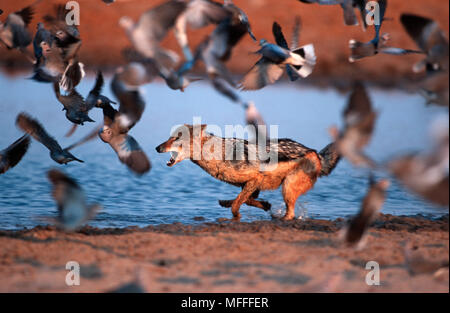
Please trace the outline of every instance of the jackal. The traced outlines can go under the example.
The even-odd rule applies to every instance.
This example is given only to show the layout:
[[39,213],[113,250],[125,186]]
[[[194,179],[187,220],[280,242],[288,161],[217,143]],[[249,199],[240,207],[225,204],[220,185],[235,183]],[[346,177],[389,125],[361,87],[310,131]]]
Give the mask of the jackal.
[[280,139],[268,142],[266,146],[248,142],[242,139],[217,137],[205,131],[206,125],[183,125],[176,129],[167,141],[156,147],[156,151],[160,153],[171,152],[171,157],[167,164],[169,168],[185,159],[189,159],[218,180],[243,188],[235,200],[219,200],[220,206],[232,208],[233,220],[240,220],[239,210],[242,204],[257,207],[267,211],[272,207],[269,202],[257,200],[261,190],[277,190],[282,184],[282,192],[286,207],[286,213],[283,220],[292,220],[295,216],[295,205],[298,197],[311,189],[314,185],[318,177],[329,175],[336,166],[340,158],[333,142],[318,153],[314,150],[307,147],[290,139]]

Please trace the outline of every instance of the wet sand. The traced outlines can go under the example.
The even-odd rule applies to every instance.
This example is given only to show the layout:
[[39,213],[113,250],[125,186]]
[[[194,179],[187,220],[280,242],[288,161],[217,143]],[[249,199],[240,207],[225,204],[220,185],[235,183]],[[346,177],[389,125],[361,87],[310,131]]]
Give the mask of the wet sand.
[[[263,38],[273,41],[271,30],[273,21],[278,21],[283,27],[286,37],[290,41],[294,17],[298,14],[302,19],[302,28],[300,36],[300,44],[314,43],[318,61],[314,73],[300,83],[333,83],[339,86],[355,78],[373,82],[386,87],[416,80],[421,77],[412,73],[412,65],[423,57],[418,55],[402,56],[379,55],[353,64],[348,63],[349,50],[348,43],[351,38],[366,42],[371,40],[374,34],[373,28],[364,32],[360,26],[349,27],[344,25],[342,11],[339,6],[328,6],[310,5],[294,0],[237,0],[234,2],[248,14],[255,34],[258,39]],[[117,25],[120,17],[126,15],[136,20],[141,13],[164,0],[118,0],[113,4],[108,6],[99,0],[78,0],[81,10],[81,20],[80,31],[83,43],[80,53],[80,61],[84,63],[88,72],[95,72],[96,68],[113,69],[124,62],[121,55],[121,49],[130,45],[124,31]],[[403,1],[399,0],[391,0],[386,15],[390,19],[383,24],[382,32],[390,33],[392,46],[413,49],[417,48],[404,30],[399,20],[401,14],[407,12],[434,18],[448,35],[449,21],[449,2],[440,0],[428,0],[426,4],[418,0]],[[235,74],[243,75],[257,61],[258,56],[251,54],[259,48],[247,35],[233,52],[233,56],[228,65]],[[31,70],[31,67],[18,51],[9,51],[0,46],[0,69],[11,70],[20,67]],[[36,28],[36,24],[44,15],[52,12],[52,8],[55,3],[64,3],[68,1],[45,0],[36,7],[36,14],[29,28],[34,33]],[[5,12],[2,17],[33,2],[32,0],[17,0],[15,1],[2,1],[0,6]],[[212,26],[201,30],[189,31],[188,35],[193,49],[213,30]],[[182,55],[171,31],[162,46],[172,49]],[[202,64],[196,71],[204,71]]]
[[[282,222],[277,220],[248,223],[211,223],[195,226],[177,224],[154,226],[145,228],[101,229],[86,227],[76,233],[63,233],[51,227],[37,227],[31,230],[15,231],[0,231],[0,292],[106,292],[131,282],[138,282],[146,292],[449,292],[449,232],[448,215],[433,221],[418,217],[401,217],[381,215],[368,233],[365,246],[359,250],[346,247],[340,242],[338,234],[345,222],[340,219],[335,221],[313,220]],[[77,261],[81,267],[81,285],[68,287],[65,283],[66,273],[65,266],[68,261]],[[369,286],[364,282],[368,271],[365,267],[368,261],[377,261],[380,266],[381,286]]]

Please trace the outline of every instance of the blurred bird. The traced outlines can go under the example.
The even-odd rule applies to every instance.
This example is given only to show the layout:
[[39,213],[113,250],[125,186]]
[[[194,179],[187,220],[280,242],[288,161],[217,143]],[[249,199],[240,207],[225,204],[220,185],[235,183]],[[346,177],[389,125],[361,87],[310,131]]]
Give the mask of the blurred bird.
[[142,175],[150,171],[151,167],[150,161],[145,153],[136,140],[131,136],[128,133],[132,126],[124,128],[122,121],[124,118],[124,114],[117,111],[109,104],[102,104],[98,105],[103,109],[104,119],[104,125],[98,134],[102,141],[109,144],[116,153],[120,161],[126,165],[130,170],[139,175]]
[[104,78],[100,70],[97,74],[95,85],[89,93],[86,100],[74,89],[66,95],[61,95],[58,83],[54,83],[54,91],[57,98],[60,103],[63,104],[63,110],[66,111],[66,116],[68,120],[75,124],[66,135],[66,137],[70,137],[76,130],[76,125],[84,125],[84,122],[95,122],[88,115],[89,111],[97,105],[103,103],[111,103],[115,104],[116,103],[105,96],[101,95],[101,91],[104,84]]
[[61,49],[57,47],[55,40],[50,44],[44,41],[39,44],[41,50],[35,51],[35,55],[41,52],[42,56],[39,61],[35,66],[33,76],[31,77],[34,81],[46,83],[58,83],[60,87],[66,91],[70,91],[74,89],[85,75],[84,69],[84,65],[74,59],[68,61],[64,59]]
[[31,21],[33,17],[34,11],[33,6],[35,3],[31,5],[26,7],[19,11],[9,14],[4,22],[0,22],[0,41],[9,49],[17,49],[23,53],[32,63],[36,63],[34,59],[26,48],[30,44],[32,40],[32,36],[27,28]]
[[[70,91],[77,86],[85,74],[84,69],[84,65],[78,61],[77,55],[81,45],[81,41],[79,31],[75,25],[67,25],[65,18],[67,12],[63,4],[55,6],[55,16],[48,15],[44,16],[44,20],[50,27],[50,31],[46,30],[42,24],[38,25],[38,30],[33,42],[36,57],[38,57],[38,62],[35,66],[34,73],[32,79],[39,82],[58,82],[65,91]],[[51,36],[47,35],[49,31]]]
[[97,73],[95,85],[94,86],[91,90],[86,98],[86,104],[88,108],[92,108],[96,105],[104,103],[110,104],[109,103],[115,104],[117,103],[111,100],[107,97],[101,94],[104,84],[104,79],[103,75],[101,71],[98,71]]
[[136,51],[131,49],[126,49],[122,52],[129,63],[116,69],[115,74],[119,80],[123,82],[128,88],[132,89],[136,89],[140,86],[147,84],[153,81],[156,77],[160,76],[160,71],[158,65],[154,59],[144,57]]
[[387,166],[388,170],[408,189],[412,192],[420,196],[431,203],[441,206],[449,206],[449,136],[448,127],[440,129],[435,137],[435,148],[429,153],[424,155],[416,154],[407,155],[396,159],[390,162]]
[[49,15],[44,16],[44,21],[50,26],[50,30],[55,39],[58,47],[61,48],[64,58],[68,60],[75,58],[81,46],[82,42],[80,38],[80,34],[78,29],[76,25],[69,25],[66,21],[66,16],[68,11],[63,4],[59,4],[54,6],[55,16]]
[[365,43],[357,41],[352,38],[349,42],[349,46],[351,53],[349,60],[352,63],[358,60],[368,57],[374,56],[380,53],[395,55],[418,54],[422,54],[423,52],[415,50],[406,49],[387,46],[391,36],[387,33],[380,35],[380,31],[382,24],[385,20],[385,15],[387,7],[387,0],[378,0],[379,8],[379,23],[376,21],[374,21],[375,35],[373,39],[369,42]]
[[366,0],[297,0],[304,3],[312,4],[310,3],[316,3],[322,5],[339,5],[342,7],[343,11],[345,24],[351,26],[358,25],[358,20],[355,14],[355,7],[360,11],[362,23],[364,30],[367,26],[366,19]]
[[[226,1],[224,6],[230,14],[227,18],[220,22],[211,35],[209,36],[197,47],[193,61],[195,63],[200,60],[204,62],[207,73],[217,91],[222,92],[221,88],[217,89],[216,86],[217,82],[215,80],[219,77],[235,88],[235,83],[232,78],[231,74],[226,67],[224,63],[230,59],[233,49],[247,32],[255,42],[256,40],[246,14],[241,9],[237,7],[230,1]],[[184,64],[189,64],[188,62]]]
[[304,78],[311,74],[316,63],[316,58],[313,45],[309,44],[299,48],[289,49],[281,28],[279,24],[274,22],[272,30],[277,44],[268,43],[265,39],[260,41],[261,49],[257,53],[262,55],[262,57],[244,78],[241,82],[241,88],[244,90],[256,90],[264,87],[277,81],[283,75],[285,66],[291,66],[292,71]]
[[410,14],[402,14],[401,19],[402,24],[410,36],[421,50],[427,55],[425,59],[420,62],[415,64],[413,68],[415,72],[420,72],[426,69],[429,71],[435,71],[440,70],[449,71],[449,44],[444,32],[440,28],[436,22],[428,18]]
[[246,124],[253,126],[254,134],[254,142],[259,143],[266,143],[269,137],[268,133],[267,126],[262,116],[257,109],[253,101],[247,102],[244,107],[245,109]]
[[340,134],[336,127],[332,127],[330,130],[331,136],[335,139],[338,152],[354,165],[375,168],[375,163],[361,151],[367,146],[371,139],[374,131],[377,113],[373,111],[371,102],[363,83],[357,82],[349,99],[343,115],[345,124],[344,129]]
[[408,242],[405,247],[404,250],[405,264],[409,271],[412,275],[436,273],[440,269],[449,267],[449,263],[448,258],[445,260],[437,260],[430,258],[426,258],[423,253],[416,245],[411,242]]
[[[141,118],[146,106],[145,100],[143,98],[140,89],[140,85],[145,82],[147,75],[145,70],[140,64],[134,64],[131,66],[127,66],[124,68],[119,68],[116,72],[111,82],[111,89],[113,93],[118,100],[120,105],[119,108],[120,115],[117,116],[117,125],[122,133],[128,132]],[[106,103],[101,103],[96,106],[103,108]]]
[[187,3],[182,0],[169,0],[143,13],[136,24],[130,17],[125,16],[120,19],[119,24],[125,30],[128,37],[136,50],[145,57],[155,59],[158,63],[171,66],[178,61],[178,55],[172,51],[163,49],[159,43],[164,39],[168,32],[174,25],[178,17],[187,7]]
[[377,183],[371,175],[370,180],[370,187],[362,203],[361,209],[357,216],[350,221],[349,225],[344,228],[341,236],[348,246],[359,246],[367,230],[378,214],[384,204],[386,196],[385,193],[390,184],[389,180],[382,180]]
[[57,226],[62,228],[67,231],[73,231],[77,229],[85,223],[94,217],[97,212],[101,210],[101,206],[96,204],[88,206],[86,202],[86,198],[84,192],[77,182],[59,170],[53,169],[48,172],[48,178],[53,186],[52,194],[58,208],[58,217],[55,221]]
[[227,8],[226,5],[230,5],[231,1],[225,1],[225,6],[217,2],[209,0],[188,0],[185,8],[181,14],[176,19],[175,27],[174,29],[176,38],[183,51],[186,61],[192,61],[193,57],[188,43],[187,30],[187,26],[193,29],[198,29],[203,28],[211,24],[218,24],[230,17],[231,13]]
[[43,23],[39,22],[38,24],[37,22],[37,31],[33,39],[34,57],[35,55],[36,63],[40,64],[44,55],[43,54],[43,49],[41,43],[45,42],[46,43],[51,47],[53,43],[54,38],[50,31],[46,29]]
[[183,92],[191,83],[202,79],[199,78],[191,77],[186,74],[194,67],[194,62],[186,62],[183,64],[176,70],[157,62],[155,59],[145,57],[135,50],[129,49],[124,49],[122,52],[129,63],[128,65],[119,69],[121,80],[125,82],[128,85],[137,87],[144,84],[151,82],[154,78],[158,76],[164,79],[168,87],[174,90],[179,90]]
[[17,126],[25,132],[48,148],[50,152],[50,157],[56,162],[60,164],[66,164],[73,161],[77,161],[83,163],[83,161],[77,158],[73,155],[66,149],[62,149],[58,142],[47,133],[43,127],[39,122],[28,115],[24,113],[20,113],[17,118],[16,122]]
[[426,54],[426,58],[413,66],[413,71],[417,73],[425,70],[427,74],[423,81],[419,83],[419,91],[427,101],[427,104],[435,104],[443,106],[449,106],[449,44],[444,32],[440,28],[436,22],[428,18],[410,14],[402,14],[401,21],[404,27],[410,36],[421,50]]
[[11,168],[15,167],[21,160],[27,151],[30,143],[30,139],[28,135],[24,135],[4,150],[0,150],[0,174],[3,174]]
[[89,117],[88,113],[93,106],[89,107],[82,96],[75,90],[77,89],[73,89],[66,95],[62,95],[60,92],[59,84],[54,82],[54,91],[56,96],[58,100],[63,106],[63,111],[66,111],[65,115],[68,120],[75,124],[82,125],[86,122],[96,122]]
[[97,74],[95,85],[89,93],[86,100],[74,89],[67,95],[62,95],[61,96],[58,83],[54,83],[54,91],[57,98],[62,105],[63,103],[63,110],[65,110],[67,119],[75,124],[66,135],[66,137],[70,137],[76,130],[76,125],[84,125],[84,122],[95,122],[88,115],[89,111],[97,105],[103,103],[111,103],[115,104],[115,102],[100,94],[104,84],[104,78],[100,70]]

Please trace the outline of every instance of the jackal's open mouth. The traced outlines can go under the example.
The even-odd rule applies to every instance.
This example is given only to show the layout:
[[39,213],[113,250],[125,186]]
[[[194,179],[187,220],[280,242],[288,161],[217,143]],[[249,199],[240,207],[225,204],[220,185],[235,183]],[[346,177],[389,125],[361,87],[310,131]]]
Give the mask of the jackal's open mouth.
[[177,159],[178,153],[173,151],[171,152],[169,153],[171,153],[171,157],[169,161],[167,162],[167,166],[171,167],[172,166],[177,162]]

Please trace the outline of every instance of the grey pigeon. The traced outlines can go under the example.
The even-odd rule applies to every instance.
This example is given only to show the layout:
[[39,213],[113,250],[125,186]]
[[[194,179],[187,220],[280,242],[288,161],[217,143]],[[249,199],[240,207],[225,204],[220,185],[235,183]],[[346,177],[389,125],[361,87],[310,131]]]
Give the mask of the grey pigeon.
[[174,25],[179,15],[185,10],[187,5],[185,1],[179,0],[169,0],[143,13],[136,24],[131,18],[126,16],[122,17],[119,22],[120,26],[125,30],[127,35],[137,52],[148,58],[151,58],[162,64],[167,64],[170,66],[178,60],[178,56],[173,51],[165,50],[160,46],[160,42],[164,39],[168,32]]
[[[231,58],[232,50],[247,32],[255,42],[256,39],[251,29],[247,16],[244,12],[229,1],[223,6],[229,11],[230,16],[225,19],[218,25],[210,36],[197,47],[194,60],[194,63],[201,59],[204,63],[209,77],[212,81],[215,88],[216,86],[214,80],[219,77],[227,81],[234,88],[235,84],[229,72],[224,63]],[[220,93],[221,89],[217,89]]]
[[35,61],[30,54],[26,49],[28,45],[32,42],[32,36],[27,29],[32,19],[34,12],[32,5],[26,7],[19,11],[9,14],[4,22],[0,22],[0,42],[4,44],[8,49],[17,49],[21,51],[33,64]]
[[52,195],[57,205],[58,211],[58,217],[56,220],[56,225],[67,231],[73,231],[77,229],[94,217],[97,212],[102,209],[98,204],[88,206],[86,202],[86,197],[82,189],[75,180],[58,170],[54,169],[48,172],[48,178],[53,186]]
[[371,167],[371,168],[375,167],[375,163],[368,157],[364,154],[363,150],[369,143],[372,137],[375,126],[377,115],[374,111],[369,97],[367,93],[366,89],[362,83],[356,82],[352,92],[349,98],[344,114],[344,119],[345,125],[343,131],[339,134],[336,128],[332,128],[331,132],[336,142],[336,146],[339,154],[343,156],[355,166]]
[[135,139],[127,133],[131,127],[124,127],[123,122],[124,114],[117,111],[109,104],[100,104],[103,110],[104,118],[104,125],[99,132],[99,136],[103,142],[108,143],[113,149],[121,162],[125,164],[129,169],[138,175],[142,175],[150,171],[151,167],[151,163],[146,154]]
[[88,113],[93,106],[90,107],[85,101],[83,97],[75,90],[77,89],[73,89],[66,95],[62,95],[60,92],[59,84],[54,82],[54,91],[56,96],[58,100],[63,106],[63,111],[66,111],[66,118],[70,121],[75,124],[82,125],[86,122],[95,122],[89,117]]
[[272,30],[277,44],[268,43],[265,39],[260,41],[261,48],[257,53],[262,55],[262,57],[241,81],[241,88],[244,90],[257,90],[275,82],[283,75],[286,66],[290,66],[298,75],[304,78],[311,74],[316,63],[316,58],[313,45],[309,44],[299,48],[290,49],[287,45],[286,41],[279,24],[274,22]]
[[66,149],[62,149],[58,142],[50,136],[39,122],[28,115],[24,113],[20,113],[17,118],[16,123],[19,128],[25,132],[48,148],[50,152],[50,157],[56,162],[60,164],[66,164],[73,161],[84,162],[73,155]]
[[[208,0],[189,0],[186,8],[177,18],[175,26],[175,35],[177,40],[183,51],[186,61],[192,61],[193,57],[188,43],[187,30],[187,25],[194,29],[197,29],[205,27],[211,24],[219,24],[228,19],[235,19],[234,14],[231,10],[234,6],[231,1],[225,1],[224,5],[214,1]],[[235,36],[239,37],[241,36],[236,28]],[[244,18],[245,13],[242,17],[242,23],[246,19]]]
[[[119,109],[120,115],[117,121],[117,126],[120,126],[121,132],[128,132],[141,118],[146,106],[146,104],[141,92],[140,86],[148,81],[148,74],[144,66],[139,63],[134,63],[118,69],[115,74],[111,82],[111,89],[116,98],[119,102]],[[101,104],[97,107],[104,107],[104,104]]]
[[444,32],[443,31],[436,22],[431,19],[424,17],[411,14],[402,14],[401,19],[402,24],[410,36],[421,50],[427,55],[425,59],[414,66],[414,71],[419,72],[425,69],[433,71],[441,70],[448,71],[449,69],[449,44]]

